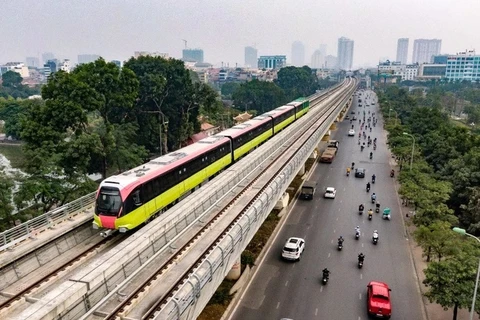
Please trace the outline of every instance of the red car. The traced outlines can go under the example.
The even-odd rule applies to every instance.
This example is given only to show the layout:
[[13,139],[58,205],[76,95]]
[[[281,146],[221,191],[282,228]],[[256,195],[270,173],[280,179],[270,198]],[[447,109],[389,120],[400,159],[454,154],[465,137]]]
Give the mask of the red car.
[[367,303],[368,313],[371,315],[388,319],[391,317],[391,305],[390,292],[391,290],[386,283],[374,281],[371,281],[367,287]]

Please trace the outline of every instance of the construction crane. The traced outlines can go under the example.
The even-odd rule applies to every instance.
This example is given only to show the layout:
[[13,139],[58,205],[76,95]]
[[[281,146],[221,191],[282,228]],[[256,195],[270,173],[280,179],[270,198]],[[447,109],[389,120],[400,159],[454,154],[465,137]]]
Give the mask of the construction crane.
[[187,49],[187,40],[183,39],[182,38],[183,43],[184,41],[185,49]]

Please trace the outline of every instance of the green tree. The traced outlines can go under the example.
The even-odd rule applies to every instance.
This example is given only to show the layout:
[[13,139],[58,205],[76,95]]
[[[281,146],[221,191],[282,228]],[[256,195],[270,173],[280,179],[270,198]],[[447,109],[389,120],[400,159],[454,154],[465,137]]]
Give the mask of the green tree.
[[14,209],[12,205],[12,194],[14,186],[14,182],[12,178],[5,173],[5,168],[0,168],[0,227],[0,231],[8,229],[14,226],[14,216],[11,215]]
[[469,308],[472,300],[472,291],[473,293],[478,261],[478,250],[469,249],[470,252],[477,252],[474,254],[469,254],[464,252],[460,253],[454,257],[438,262],[433,262],[429,263],[427,269],[424,270],[426,279],[422,282],[429,288],[425,295],[431,303],[437,303],[446,308],[453,308],[453,320],[457,320],[458,308]]
[[288,101],[282,89],[273,83],[257,80],[253,80],[243,84],[234,92],[233,97],[234,103],[237,109],[244,110],[249,110],[251,109],[256,110],[261,114],[267,112],[283,105],[288,102]]
[[308,96],[314,93],[317,88],[318,90],[318,81],[316,76],[308,66],[306,66],[299,68],[291,66],[280,69],[278,73],[276,83],[279,87],[283,89],[288,100],[293,100],[299,97],[304,96]]
[[23,79],[19,73],[12,71],[7,71],[6,73],[2,74],[2,86],[8,88],[21,88]]
[[236,82],[227,82],[223,84],[221,88],[221,92],[222,96],[229,97],[231,97],[236,90],[240,87],[240,83]]
[[190,135],[200,130],[198,119],[199,111],[201,107],[209,108],[211,104],[216,103],[216,94],[209,86],[202,83],[192,81],[189,71],[185,67],[183,62],[179,60],[148,56],[130,60],[124,65],[133,71],[140,82],[139,95],[135,108],[138,125],[143,129],[140,133],[139,143],[152,152],[159,149],[159,127],[161,127],[162,136],[163,154],[170,149],[178,149]]
[[440,261],[445,258],[455,255],[458,251],[458,238],[455,233],[451,229],[451,223],[444,221],[436,221],[427,226],[422,225],[417,228],[414,233],[415,240],[422,248],[429,263],[432,256],[436,257]]

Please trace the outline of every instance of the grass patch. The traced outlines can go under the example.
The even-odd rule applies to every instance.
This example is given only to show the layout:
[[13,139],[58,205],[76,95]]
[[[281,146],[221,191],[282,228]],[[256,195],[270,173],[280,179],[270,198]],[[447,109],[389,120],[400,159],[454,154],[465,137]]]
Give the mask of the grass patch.
[[0,154],[4,155],[10,162],[11,166],[18,169],[22,169],[24,165],[25,156],[24,155],[21,145],[8,145],[0,143]]
[[460,120],[455,120],[451,118],[450,117],[450,122],[455,125],[461,127],[466,128],[470,130],[472,128],[464,122]]

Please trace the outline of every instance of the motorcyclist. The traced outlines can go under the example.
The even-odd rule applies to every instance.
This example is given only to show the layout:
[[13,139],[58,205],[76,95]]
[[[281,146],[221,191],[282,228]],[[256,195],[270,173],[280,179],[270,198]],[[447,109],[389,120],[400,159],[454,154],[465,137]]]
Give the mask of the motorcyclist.
[[370,159],[374,158],[373,157],[373,152],[370,152]]
[[368,215],[371,217],[373,214],[373,210],[371,209],[368,210]]
[[364,206],[365,205],[361,204],[359,206],[359,211],[363,211],[364,210]]
[[326,268],[324,268],[322,272],[323,272],[323,277],[327,279],[329,278],[329,275],[330,271]]
[[370,182],[367,182],[366,187],[367,191],[371,190],[370,189]]
[[378,230],[374,230],[372,238],[375,239],[377,239],[378,241],[379,236],[378,232],[376,231]]
[[350,167],[347,167],[346,170],[347,175],[349,175],[351,170]]
[[352,162],[351,167],[352,171],[354,168],[355,164],[356,163]]
[[372,176],[372,181],[373,183],[376,179],[376,175],[374,173]]
[[360,235],[360,227],[358,226],[356,226],[355,230],[356,236],[357,234]]
[[371,196],[371,200],[376,200],[376,193],[373,193]]
[[363,263],[365,258],[365,255],[362,253],[361,252],[358,256],[358,261]]
[[393,177],[394,177],[395,173],[395,171],[393,168],[390,173],[390,176]]
[[362,144],[361,146],[361,151],[363,151],[364,150],[364,146]]
[[340,236],[338,239],[338,245],[339,245],[343,244],[344,240],[343,236]]

